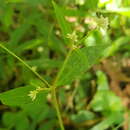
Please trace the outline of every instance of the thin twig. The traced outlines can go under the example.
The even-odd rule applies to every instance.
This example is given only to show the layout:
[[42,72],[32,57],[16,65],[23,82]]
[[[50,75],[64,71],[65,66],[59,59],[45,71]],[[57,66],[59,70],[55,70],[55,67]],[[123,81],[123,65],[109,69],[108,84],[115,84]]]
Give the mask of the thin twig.
[[67,56],[66,57],[64,62],[59,72],[56,77],[54,82],[54,86],[56,87],[58,86],[56,86],[59,79],[61,75],[62,74],[65,67],[71,54],[72,54],[73,49],[70,49]]
[[0,43],[0,47],[14,57],[18,60],[24,65],[33,73],[44,83],[47,87],[51,87],[51,85],[43,78],[34,70],[33,70],[31,66],[30,66],[24,61],[14,53],[3,45],[1,44]]
[[63,123],[62,117],[60,111],[59,106],[56,95],[56,91],[54,86],[53,85],[51,91],[52,89],[52,93],[53,103],[57,113],[57,115],[59,122],[61,130],[65,130]]
[[73,50],[74,49],[70,49],[67,56],[66,57],[62,66],[58,74],[57,75],[53,85],[52,86],[52,95],[53,101],[57,114],[59,122],[61,129],[61,130],[65,130],[63,123],[62,116],[61,115],[59,106],[56,95],[57,81],[58,81],[62,73],[69,58]]

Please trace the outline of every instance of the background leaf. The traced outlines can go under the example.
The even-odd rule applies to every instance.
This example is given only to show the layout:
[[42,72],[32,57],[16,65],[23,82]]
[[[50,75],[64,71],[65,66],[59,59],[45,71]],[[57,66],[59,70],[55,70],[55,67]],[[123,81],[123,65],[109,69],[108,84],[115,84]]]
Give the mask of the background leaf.
[[64,10],[59,9],[62,7],[59,7],[54,1],[53,4],[55,11],[56,17],[60,26],[64,39],[66,43],[66,44],[70,44],[70,42],[67,37],[67,34],[71,34],[72,32],[71,28],[69,24],[65,19],[64,11],[63,13],[62,11]]

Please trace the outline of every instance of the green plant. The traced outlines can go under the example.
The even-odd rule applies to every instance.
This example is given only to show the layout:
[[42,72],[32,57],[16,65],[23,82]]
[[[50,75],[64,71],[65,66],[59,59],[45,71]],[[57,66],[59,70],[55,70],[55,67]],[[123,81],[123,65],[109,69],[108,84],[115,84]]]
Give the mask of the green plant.
[[[75,3],[82,7],[79,9],[67,9],[60,6],[54,2],[45,2],[42,0],[38,2],[33,0],[31,4],[27,1],[10,1],[8,0],[7,3],[2,2],[1,11],[6,9],[4,19],[1,15],[1,21],[4,27],[2,30],[8,32],[10,36],[9,42],[2,41],[0,42],[1,54],[2,54],[0,59],[1,63],[1,67],[0,71],[1,75],[0,78],[5,80],[0,84],[7,87],[7,77],[13,77],[13,73],[15,72],[22,75],[14,77],[18,79],[11,85],[14,85],[13,89],[0,93],[0,100],[6,105],[13,109],[11,112],[5,112],[2,118],[5,129],[25,130],[30,129],[32,130],[37,128],[37,123],[39,126],[39,130],[50,129],[59,129],[64,130],[66,126],[64,122],[67,113],[70,121],[78,129],[82,128],[82,122],[94,120],[94,126],[87,123],[87,129],[91,128],[93,130],[110,128],[123,123],[124,121],[123,117],[125,110],[121,102],[120,98],[115,95],[109,88],[107,77],[102,71],[96,71],[97,82],[97,91],[93,95],[93,99],[87,104],[87,108],[85,109],[86,102],[80,103],[81,100],[89,96],[89,90],[85,94],[83,86],[89,85],[92,74],[87,71],[94,65],[115,54],[120,48],[120,46],[124,45],[130,41],[129,35],[126,31],[124,36],[120,33],[111,40],[108,32],[109,30],[108,25],[113,29],[119,28],[119,24],[114,24],[119,20],[115,18],[115,13],[125,16],[129,16],[129,8],[128,10],[121,8],[113,9],[107,10],[109,9],[102,10],[102,8],[108,4],[90,0],[90,6],[86,0],[83,5],[80,0]],[[66,98],[67,92],[66,94],[67,85],[71,88],[68,88],[72,91],[71,102],[64,110],[59,109],[67,104]],[[75,98],[76,108],[77,113],[73,113],[69,115],[68,109],[74,108],[72,102]],[[18,23],[13,21],[13,15],[19,16]],[[17,4],[21,13],[17,15],[13,11],[17,11]],[[71,24],[71,20],[75,19],[77,23],[75,25]],[[16,28],[14,32],[10,29],[11,24]],[[85,22],[82,27],[79,21],[82,21],[83,17]],[[26,18],[28,10],[30,10],[32,14]],[[7,68],[3,66],[5,58],[6,60]],[[96,115],[96,112],[101,114],[101,118]],[[55,13],[57,19],[56,23],[53,13]],[[25,2],[25,4],[16,3],[17,2]],[[87,16],[85,10],[89,10]],[[31,124],[28,118],[28,115],[31,119]],[[58,118],[59,124],[58,126],[56,116]],[[27,3],[31,6],[25,7]],[[2,73],[7,69],[8,69],[6,73]],[[74,90],[69,86],[74,86]],[[51,108],[51,104],[56,109]],[[20,107],[20,112],[16,109]],[[22,120],[21,124],[17,123]],[[49,6],[53,4],[53,8]],[[35,5],[38,9],[34,9]],[[42,13],[45,15],[43,19]],[[99,16],[95,15],[99,12]],[[110,16],[111,12],[114,16]],[[25,54],[31,50],[32,52]],[[18,85],[23,86],[17,88]],[[79,124],[79,128],[76,124],[77,123]],[[28,35],[25,33],[29,31]],[[112,17],[114,18],[111,23]],[[36,71],[37,69],[41,74]],[[20,26],[19,28],[14,26]],[[87,30],[81,30],[85,28]],[[37,32],[34,32],[36,28]],[[89,83],[86,83],[87,79]],[[108,15],[103,14],[108,13]],[[67,2],[63,4],[67,4]],[[13,4],[9,3],[13,2]],[[81,83],[79,83],[81,79]],[[44,54],[43,52],[44,47]]]

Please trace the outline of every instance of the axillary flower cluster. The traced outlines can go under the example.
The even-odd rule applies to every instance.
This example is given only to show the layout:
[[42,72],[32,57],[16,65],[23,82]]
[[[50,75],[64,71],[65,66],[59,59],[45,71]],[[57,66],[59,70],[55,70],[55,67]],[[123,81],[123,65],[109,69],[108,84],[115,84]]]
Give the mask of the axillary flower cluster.
[[30,91],[28,95],[32,100],[33,101],[36,99],[37,95],[40,91],[47,90],[50,88],[37,87],[35,90]]

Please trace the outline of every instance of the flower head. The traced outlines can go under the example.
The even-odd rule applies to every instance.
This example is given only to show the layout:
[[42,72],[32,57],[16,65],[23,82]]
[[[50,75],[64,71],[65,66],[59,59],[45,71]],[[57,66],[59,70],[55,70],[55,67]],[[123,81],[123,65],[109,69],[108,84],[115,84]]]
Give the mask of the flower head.
[[33,102],[35,100],[37,95],[38,91],[34,90],[32,91],[30,91],[28,95],[32,100]]

